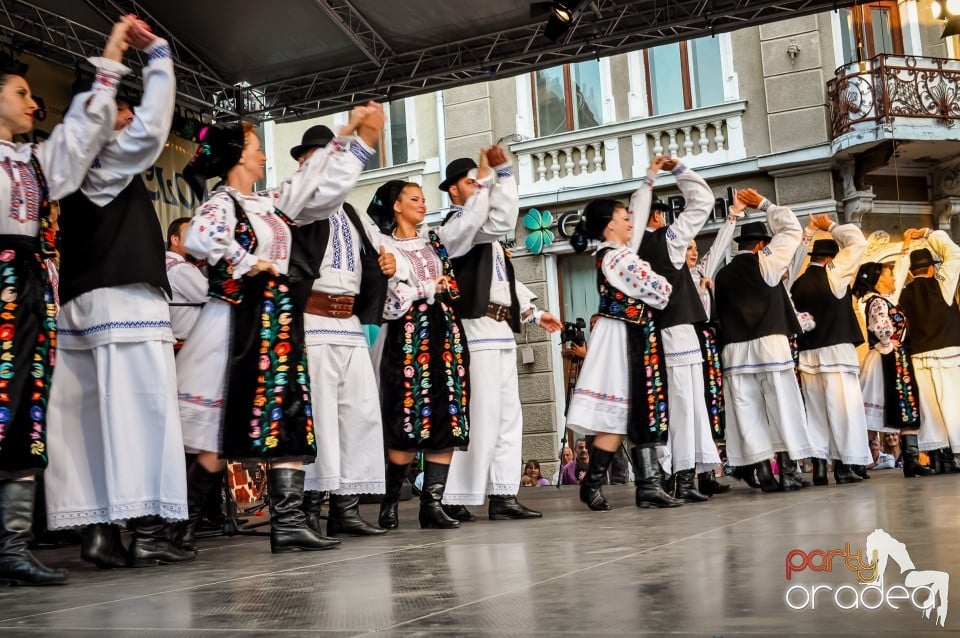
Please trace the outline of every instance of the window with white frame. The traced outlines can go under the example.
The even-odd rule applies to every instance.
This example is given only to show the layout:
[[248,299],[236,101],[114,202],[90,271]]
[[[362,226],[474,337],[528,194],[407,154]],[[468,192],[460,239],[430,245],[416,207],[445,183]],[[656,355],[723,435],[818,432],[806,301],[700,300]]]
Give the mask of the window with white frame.
[[724,75],[722,65],[720,38],[708,37],[653,47],[645,51],[646,74],[648,85],[647,89],[649,114],[660,115],[718,104],[724,102]]
[[408,153],[407,112],[405,100],[401,99],[384,104],[386,121],[379,140],[375,147],[376,153],[368,161],[363,170],[372,170],[406,163],[410,160]]
[[597,126],[602,123],[602,101],[600,64],[596,59],[572,64],[567,64],[535,72],[531,78],[536,132],[536,136],[545,136]]

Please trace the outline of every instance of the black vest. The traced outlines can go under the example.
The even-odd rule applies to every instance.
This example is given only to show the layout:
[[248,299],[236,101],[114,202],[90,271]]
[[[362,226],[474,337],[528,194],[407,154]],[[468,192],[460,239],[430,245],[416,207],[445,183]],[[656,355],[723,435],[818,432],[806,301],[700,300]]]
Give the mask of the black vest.
[[[362,324],[381,324],[387,294],[388,278],[382,272],[378,260],[380,255],[364,231],[363,224],[354,208],[345,202],[342,208],[361,240],[360,261],[361,273],[360,290],[355,299],[354,312]],[[319,276],[320,270],[327,247],[330,233],[330,219],[306,224],[292,229],[293,237],[289,272],[291,280],[291,287],[295,298],[306,300],[315,281]]]
[[758,254],[744,253],[734,257],[729,264],[721,269],[716,276],[714,298],[719,325],[719,339],[722,344],[745,342],[771,335],[783,335],[787,337],[800,333],[801,329],[785,288],[781,283],[771,287],[764,280],[760,270]]
[[138,174],[118,196],[104,207],[96,206],[79,190],[60,201],[61,213],[59,220],[61,239],[60,299],[63,304],[84,293],[95,289],[141,283],[151,284],[165,291],[168,297],[172,296],[165,268],[165,249],[162,229],[142,178]]
[[906,317],[909,335],[910,352],[918,354],[954,346],[960,346],[960,313],[955,298],[950,306],[945,303],[938,281],[933,278],[917,278],[904,287],[899,299],[899,305]]
[[696,286],[685,263],[678,269],[670,258],[667,237],[668,228],[664,227],[653,231],[645,231],[638,253],[640,257],[648,262],[653,270],[665,278],[673,287],[667,306],[659,312],[659,328],[663,329],[674,326],[704,322],[708,319]]
[[[494,243],[477,244],[466,255],[450,259],[461,293],[459,302],[460,316],[465,319],[473,319],[485,316],[490,302],[490,291],[492,280],[494,253]],[[508,322],[514,332],[519,333],[521,329],[519,300],[516,291],[516,279],[511,261],[504,250],[504,262],[510,290],[510,318]]]
[[839,299],[835,296],[831,288],[826,267],[811,265],[795,282],[791,290],[791,295],[797,311],[811,313],[817,326],[811,331],[798,336],[798,350],[803,351],[842,344],[851,344],[858,346],[864,342],[863,334],[856,317],[852,303],[852,296],[849,287],[843,297]]

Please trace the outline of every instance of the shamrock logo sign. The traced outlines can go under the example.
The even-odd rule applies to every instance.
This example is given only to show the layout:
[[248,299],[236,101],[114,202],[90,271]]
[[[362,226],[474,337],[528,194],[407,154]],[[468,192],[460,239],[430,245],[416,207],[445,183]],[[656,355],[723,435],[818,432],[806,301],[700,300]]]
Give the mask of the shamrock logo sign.
[[532,254],[540,254],[544,248],[551,245],[555,238],[554,234],[550,229],[554,222],[552,214],[548,210],[540,211],[535,208],[530,208],[524,217],[524,226],[530,231],[525,240],[525,245]]

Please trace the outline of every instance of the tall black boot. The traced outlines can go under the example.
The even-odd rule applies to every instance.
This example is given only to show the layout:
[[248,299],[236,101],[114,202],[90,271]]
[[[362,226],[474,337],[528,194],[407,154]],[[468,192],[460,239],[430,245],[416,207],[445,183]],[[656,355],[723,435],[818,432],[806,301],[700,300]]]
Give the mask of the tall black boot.
[[187,489],[188,519],[185,523],[178,525],[179,547],[185,551],[196,552],[196,532],[200,525],[212,493],[221,487],[223,472],[208,472],[200,463],[195,461],[190,467],[187,474]]
[[476,516],[469,511],[464,505],[452,505],[446,504],[441,506],[445,514],[450,517],[461,522],[476,522]]
[[943,473],[947,474],[954,473],[960,473],[960,463],[954,454],[953,450],[949,447],[945,447],[940,450],[940,455],[943,465]]
[[601,486],[606,482],[607,471],[616,453],[602,450],[594,447],[590,454],[588,469],[580,483],[579,498],[584,503],[593,511],[608,511],[612,509],[606,500],[601,490]]
[[770,460],[768,459],[756,464],[756,472],[762,492],[773,492],[780,491],[780,484],[774,479]]
[[737,479],[746,483],[750,487],[756,489],[760,489],[760,484],[757,479],[756,474],[756,464],[750,464],[752,465],[740,466],[733,468],[732,476]]
[[697,474],[699,491],[707,496],[711,496],[728,492],[732,489],[730,485],[722,484],[716,480],[714,472],[708,471]]
[[865,465],[852,465],[849,466],[854,474],[864,480],[870,479],[871,478],[868,473]]
[[924,466],[919,461],[919,457],[918,438],[916,434],[901,434],[902,466],[904,477],[928,476],[936,474],[935,470]]
[[272,468],[268,471],[269,503],[271,518],[271,532],[270,539],[272,553],[283,553],[297,549],[309,551],[331,549],[340,544],[339,539],[322,536],[307,525],[306,517],[301,508],[303,502],[305,473],[303,470],[288,468]]
[[834,475],[835,481],[838,485],[845,484],[859,483],[863,480],[853,472],[851,467],[840,460],[834,459]]
[[84,534],[81,546],[81,558],[96,565],[99,569],[122,568],[129,566],[127,552],[122,543],[120,525],[105,523],[101,523],[88,526]]
[[631,451],[635,463],[636,479],[636,494],[635,498],[636,506],[641,508],[658,507],[676,507],[682,505],[684,501],[672,497],[663,490],[660,481],[660,467],[655,446],[636,446]]
[[692,503],[704,502],[709,500],[709,497],[697,490],[694,484],[695,469],[689,469],[675,473],[676,490],[674,496],[677,499]]
[[196,552],[184,550],[176,547],[171,540],[171,526],[162,518],[158,516],[145,516],[128,521],[128,527],[133,533],[133,538],[128,549],[129,564],[134,567],[144,567],[164,564],[193,561],[196,557]]
[[330,509],[328,518],[327,533],[332,536],[345,534],[356,536],[370,536],[386,534],[387,530],[373,525],[365,521],[361,516],[359,510],[359,495],[342,495],[330,494]]
[[409,466],[409,464],[396,464],[388,461],[386,465],[386,483],[385,494],[381,501],[378,522],[380,527],[386,529],[396,529],[399,523],[398,516],[398,507],[403,486]]
[[323,492],[312,490],[304,492],[303,502],[300,509],[305,515],[307,525],[313,530],[319,534],[323,535],[322,522],[322,508]]
[[542,518],[542,513],[531,509],[520,503],[515,495],[489,495],[488,512],[489,520],[525,519]]
[[804,487],[802,479],[797,476],[798,472],[796,462],[792,460],[787,452],[780,452],[778,455],[778,462],[780,469],[780,480],[779,484],[781,490],[798,490]]
[[67,575],[65,571],[57,569],[50,569],[37,560],[28,549],[32,534],[32,524],[36,486],[34,481],[1,481],[0,486],[0,582],[8,581],[14,584],[39,585],[57,585],[66,583]]
[[813,465],[813,484],[817,486],[828,485],[827,464],[826,459],[813,457],[811,460]]
[[459,528],[460,522],[446,515],[442,507],[441,503],[449,471],[449,465],[426,461],[424,465],[423,485],[421,490],[420,499],[419,521],[422,528],[431,528],[448,529]]

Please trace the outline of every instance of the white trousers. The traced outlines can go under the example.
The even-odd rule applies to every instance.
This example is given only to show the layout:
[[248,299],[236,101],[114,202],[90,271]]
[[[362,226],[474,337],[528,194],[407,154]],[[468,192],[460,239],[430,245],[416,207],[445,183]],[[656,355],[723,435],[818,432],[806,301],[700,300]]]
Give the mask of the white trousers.
[[487,494],[509,496],[518,494],[522,471],[522,439],[523,419],[521,410],[515,349],[503,350],[483,350],[471,352],[470,375],[471,390],[470,401],[470,441],[468,450],[454,452],[443,502],[447,504],[482,505]]
[[919,405],[921,420],[921,426],[918,431],[918,442],[920,450],[927,451],[949,447],[956,453],[960,452],[960,367],[924,368],[915,367],[914,372],[919,394]]
[[866,465],[873,462],[869,445],[865,412],[859,376],[851,372],[824,372],[812,373],[801,371],[802,390],[807,412],[807,432],[812,447],[816,450],[825,450],[829,456],[820,458],[840,459],[844,464],[857,465]]
[[379,396],[375,376],[368,349],[364,347],[322,344],[307,347],[314,425],[317,441],[317,457],[315,462],[302,468],[306,471],[305,489],[313,491],[330,491],[337,494],[383,494],[385,490],[385,471],[384,448]]
[[154,514],[169,520],[186,519],[186,473],[176,391],[176,378],[172,344],[156,341],[135,343],[111,343],[88,350],[59,350],[51,389],[48,425],[49,468],[45,474],[48,524],[53,529],[123,521]]
[[691,469],[701,472],[712,470],[721,463],[712,434],[704,396],[704,384],[702,363],[667,366],[667,400],[669,420],[668,428],[669,458],[660,459],[665,472],[674,473]]
[[793,460],[826,455],[826,450],[814,450],[808,439],[806,417],[801,394],[793,369],[779,371],[725,375],[723,388],[725,404],[726,436],[728,463],[734,467],[750,465],[773,457],[776,452],[787,451]]

